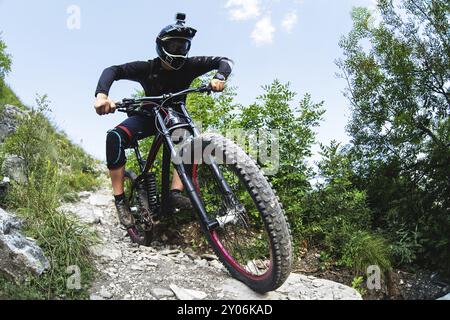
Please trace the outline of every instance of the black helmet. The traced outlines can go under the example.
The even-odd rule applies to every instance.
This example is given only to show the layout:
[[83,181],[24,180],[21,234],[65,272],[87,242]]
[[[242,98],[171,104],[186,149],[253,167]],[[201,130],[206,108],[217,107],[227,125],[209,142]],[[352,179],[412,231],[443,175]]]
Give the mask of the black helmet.
[[185,26],[186,15],[182,13],[177,13],[176,18],[177,22],[164,28],[158,36],[156,41],[157,45],[156,48],[159,58],[167,64],[171,68],[175,70],[182,68],[186,61],[191,47],[191,42],[197,32],[195,29]]

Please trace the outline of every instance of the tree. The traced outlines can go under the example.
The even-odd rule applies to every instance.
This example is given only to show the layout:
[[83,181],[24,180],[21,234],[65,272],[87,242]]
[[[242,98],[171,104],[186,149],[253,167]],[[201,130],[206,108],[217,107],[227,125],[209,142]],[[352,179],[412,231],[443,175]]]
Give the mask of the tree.
[[[11,59],[10,55],[6,53],[6,49],[7,47],[6,45],[0,37],[0,81],[3,81],[5,76],[10,72],[11,68]],[[0,35],[1,37],[1,32]]]
[[284,84],[276,80],[269,85],[263,87],[264,93],[257,98],[257,102],[242,109],[237,122],[237,126],[249,132],[260,130],[279,130],[279,167],[277,173],[269,178],[280,197],[293,228],[293,233],[298,234],[301,229],[301,218],[299,213],[302,206],[301,198],[311,187],[309,179],[312,175],[312,170],[308,165],[306,160],[312,155],[311,148],[316,138],[314,128],[318,126],[324,113],[323,103],[314,103],[307,93],[296,107],[292,106],[296,93],[291,90],[289,83]]
[[[189,110],[190,114],[196,123],[201,126],[202,131],[213,130],[223,131],[227,129],[230,129],[237,113],[234,112],[240,107],[234,102],[234,98],[236,95],[236,89],[232,86],[227,86],[225,90],[218,95],[213,95],[207,96],[203,94],[197,95],[189,95],[187,99],[187,109]],[[206,85],[213,75],[209,74],[193,81],[192,87],[198,87],[202,85]]]
[[419,260],[428,261],[441,268],[450,271],[450,146],[450,30],[448,17],[450,10],[450,2],[443,0],[403,0],[397,6],[395,1],[380,0],[378,6],[382,21],[377,23],[368,9],[355,8],[352,14],[354,24],[353,29],[348,36],[342,39],[340,45],[344,51],[344,57],[338,64],[348,84],[346,95],[351,103],[352,115],[348,130],[353,139],[354,151],[358,159],[356,163],[357,175],[356,181],[362,189],[367,189],[369,202],[376,214],[374,227],[381,227],[389,229],[395,240],[400,241],[398,233],[401,229],[418,240],[421,250],[415,249]]
[[302,200],[301,214],[303,222],[302,235],[308,242],[308,247],[318,246],[326,253],[322,258],[327,257],[332,258],[340,265],[352,268],[358,274],[365,274],[368,266],[377,265],[384,271],[390,270],[390,251],[386,241],[382,236],[371,229],[373,214],[368,206],[366,192],[357,188],[352,181],[354,174],[353,162],[355,157],[349,146],[343,147],[334,141],[328,146],[321,145],[321,159],[318,163],[318,183],[315,188],[306,194]]

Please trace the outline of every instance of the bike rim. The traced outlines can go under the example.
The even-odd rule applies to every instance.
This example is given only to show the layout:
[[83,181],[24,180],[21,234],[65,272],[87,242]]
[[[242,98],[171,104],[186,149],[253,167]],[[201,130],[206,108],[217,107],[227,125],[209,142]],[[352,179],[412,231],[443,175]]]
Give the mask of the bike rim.
[[[272,244],[269,236],[267,240],[269,255],[266,260],[269,264],[263,274],[257,274],[250,272],[248,264],[244,266],[242,263],[238,262],[224,241],[217,230],[210,230],[210,238],[221,255],[231,267],[245,277],[252,280],[257,281],[262,281],[270,277],[273,271],[273,263]],[[198,164],[194,164],[192,168],[192,177],[194,186],[198,194],[201,196],[201,192],[199,180],[199,168]],[[246,189],[249,194],[250,197],[249,189]],[[264,228],[264,231],[267,235],[267,232]],[[256,206],[256,203],[253,204]]]

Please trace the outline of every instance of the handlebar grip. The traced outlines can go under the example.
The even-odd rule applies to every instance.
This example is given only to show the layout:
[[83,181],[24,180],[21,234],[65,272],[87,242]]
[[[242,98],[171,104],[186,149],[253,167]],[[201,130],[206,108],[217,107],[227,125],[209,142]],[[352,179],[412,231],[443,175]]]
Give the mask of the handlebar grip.
[[212,88],[210,84],[206,85],[200,88],[199,91],[201,93],[206,93],[210,94],[212,92]]

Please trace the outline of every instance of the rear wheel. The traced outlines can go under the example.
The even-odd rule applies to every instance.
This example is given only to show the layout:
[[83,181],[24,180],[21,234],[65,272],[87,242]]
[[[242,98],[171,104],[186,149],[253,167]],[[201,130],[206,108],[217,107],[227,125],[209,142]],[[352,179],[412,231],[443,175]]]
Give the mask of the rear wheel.
[[[292,261],[292,243],[289,225],[281,205],[271,186],[255,162],[239,147],[231,141],[218,135],[208,134],[194,140],[188,151],[191,155],[192,165],[188,165],[194,186],[202,201],[210,219],[217,219],[221,226],[206,234],[210,244],[221,261],[233,276],[246,284],[255,291],[263,293],[275,290],[281,286],[290,274]],[[234,196],[230,198],[224,195],[215,177],[209,156],[217,163],[218,167],[231,190]]]
[[146,205],[146,192],[141,188],[136,188],[132,195],[131,192],[132,188],[138,176],[131,170],[127,170],[125,174],[125,194],[129,202],[129,205],[135,221],[135,226],[127,230],[128,234],[133,242],[143,246],[150,246],[154,236],[154,232],[153,225],[150,213]]

